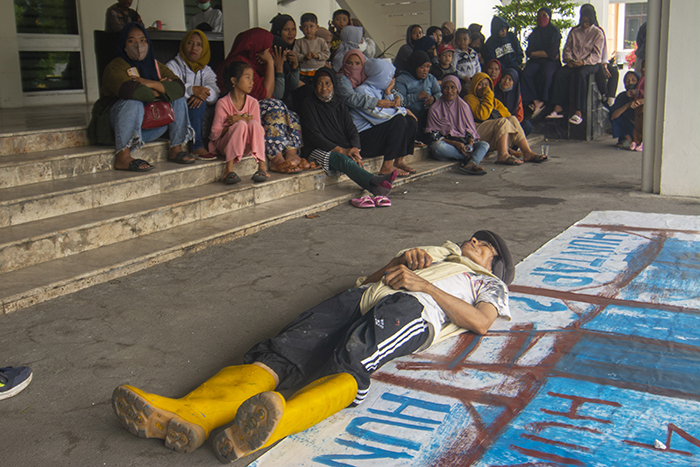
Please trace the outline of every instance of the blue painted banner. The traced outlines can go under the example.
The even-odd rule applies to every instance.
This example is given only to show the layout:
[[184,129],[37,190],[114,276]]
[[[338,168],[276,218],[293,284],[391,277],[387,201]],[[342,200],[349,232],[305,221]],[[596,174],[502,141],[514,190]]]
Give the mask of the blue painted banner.
[[511,291],[512,322],[497,321],[485,337],[467,333],[418,354],[393,361],[374,374],[369,397],[360,407],[346,409],[311,429],[285,439],[251,466],[477,466],[481,467],[570,466],[700,466],[700,240],[700,217],[618,212],[593,212],[519,264]]

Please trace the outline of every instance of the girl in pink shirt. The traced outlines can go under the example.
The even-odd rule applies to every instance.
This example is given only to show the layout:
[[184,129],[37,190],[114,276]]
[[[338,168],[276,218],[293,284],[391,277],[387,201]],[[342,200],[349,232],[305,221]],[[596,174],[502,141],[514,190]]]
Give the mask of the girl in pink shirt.
[[249,95],[253,87],[253,69],[245,62],[236,61],[227,66],[224,72],[224,81],[228,86],[230,90],[229,94],[219,99],[216,105],[214,118],[211,129],[209,148],[211,152],[217,151],[225,156],[227,162],[223,180],[224,184],[234,184],[242,181],[233,170],[233,164],[240,161],[243,156],[250,153],[258,163],[258,169],[252,177],[253,182],[266,182],[270,175],[266,172],[265,151],[265,133],[260,121],[260,112],[258,100]]

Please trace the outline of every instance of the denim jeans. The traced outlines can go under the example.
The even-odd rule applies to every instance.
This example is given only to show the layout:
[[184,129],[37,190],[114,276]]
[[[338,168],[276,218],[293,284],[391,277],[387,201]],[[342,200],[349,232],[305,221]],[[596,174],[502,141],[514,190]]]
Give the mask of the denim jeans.
[[473,144],[473,151],[470,156],[466,156],[460,152],[453,146],[442,139],[434,142],[430,145],[430,156],[436,160],[448,162],[456,160],[464,163],[472,161],[479,165],[481,161],[487,153],[490,147],[489,143],[484,141],[478,141]]
[[195,138],[191,148],[193,151],[199,149],[203,147],[203,136],[202,132],[205,115],[207,108],[207,103],[203,102],[198,108],[190,108],[188,105],[188,112],[189,120],[190,124],[194,130],[195,134]]
[[152,141],[163,135],[165,131],[169,131],[170,147],[177,146],[185,143],[194,140],[194,131],[189,124],[187,101],[184,97],[171,102],[175,117],[174,122],[166,126],[150,129],[141,129],[144,113],[144,103],[137,100],[127,100],[121,99],[114,104],[110,111],[110,124],[114,130],[117,152],[127,148],[138,149],[146,142]]

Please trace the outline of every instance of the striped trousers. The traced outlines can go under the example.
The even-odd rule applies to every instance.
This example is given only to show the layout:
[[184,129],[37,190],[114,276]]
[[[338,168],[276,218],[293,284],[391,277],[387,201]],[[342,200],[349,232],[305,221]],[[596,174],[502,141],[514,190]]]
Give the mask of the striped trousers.
[[415,297],[404,293],[397,293],[389,296],[363,315],[360,311],[360,300],[364,290],[358,288],[345,291],[323,302],[300,315],[283,329],[276,337],[259,342],[245,355],[245,363],[261,362],[276,372],[281,380],[277,390],[296,389],[313,380],[328,375],[343,372],[351,374],[358,382],[358,392],[353,404],[360,404],[367,396],[370,385],[370,375],[384,364],[396,358],[420,351],[429,340],[431,333],[430,326],[421,316],[423,307]]

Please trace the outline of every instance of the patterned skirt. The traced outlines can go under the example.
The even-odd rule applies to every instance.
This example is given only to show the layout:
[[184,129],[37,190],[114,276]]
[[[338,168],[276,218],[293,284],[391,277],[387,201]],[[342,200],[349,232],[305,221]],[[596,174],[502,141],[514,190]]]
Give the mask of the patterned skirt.
[[288,109],[284,102],[278,99],[271,98],[259,101],[261,116],[261,122],[265,130],[265,136],[266,154],[271,158],[283,152],[287,149],[298,149],[302,146],[300,119],[296,113]]

